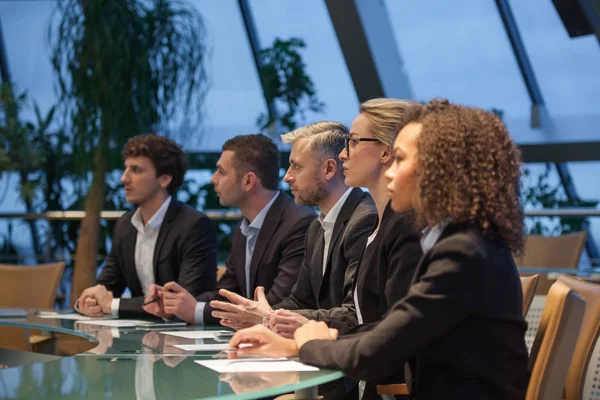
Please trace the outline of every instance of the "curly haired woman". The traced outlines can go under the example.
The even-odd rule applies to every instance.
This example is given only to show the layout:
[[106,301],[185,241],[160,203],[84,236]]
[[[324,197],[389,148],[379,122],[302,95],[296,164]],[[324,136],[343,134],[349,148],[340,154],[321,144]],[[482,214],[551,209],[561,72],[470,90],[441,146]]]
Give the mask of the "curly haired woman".
[[432,101],[422,109],[417,109],[396,139],[394,147],[395,162],[387,174],[390,181],[388,187],[393,209],[399,212],[413,207],[427,227],[422,240],[424,253],[408,295],[394,305],[384,320],[367,332],[337,339],[337,331],[331,330],[322,322],[312,322],[297,330],[294,340],[286,340],[257,327],[238,332],[230,344],[236,347],[241,343],[253,343],[253,347],[239,350],[238,355],[257,353],[273,356],[290,356],[299,354],[301,361],[316,366],[341,370],[351,377],[376,382],[403,368],[407,362],[411,373],[411,396],[420,399],[523,399],[528,382],[527,355],[524,339],[526,327],[521,311],[522,299],[521,285],[512,254],[521,250],[523,243],[523,218],[519,201],[520,153],[501,121],[486,111],[454,105],[444,101]]

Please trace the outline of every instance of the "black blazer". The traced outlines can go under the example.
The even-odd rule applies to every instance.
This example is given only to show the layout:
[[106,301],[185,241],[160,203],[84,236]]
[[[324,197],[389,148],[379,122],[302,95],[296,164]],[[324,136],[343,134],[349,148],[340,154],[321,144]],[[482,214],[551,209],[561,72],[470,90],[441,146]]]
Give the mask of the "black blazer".
[[[217,241],[215,224],[204,214],[173,198],[168,208],[160,228],[154,251],[153,260],[155,283],[161,286],[171,281],[176,281],[193,295],[214,288],[216,279]],[[115,225],[111,249],[106,259],[106,264],[96,281],[112,291],[115,298],[120,297],[126,288],[130,288],[132,299],[121,299],[119,309],[119,318],[151,316],[141,309],[144,294],[135,267],[135,248],[138,232],[131,222],[135,210],[131,210],[122,216]]]
[[[310,208],[296,205],[293,199],[283,192],[277,197],[268,212],[259,233],[255,246],[250,266],[251,296],[257,286],[264,286],[269,304],[275,304],[287,297],[296,281],[301,267],[304,248],[304,240],[309,226],[316,216],[315,212]],[[202,293],[196,299],[207,303],[204,309],[204,324],[218,324],[219,320],[211,315],[213,309],[208,302],[215,300],[226,300],[218,294],[218,289],[225,289],[245,296],[246,292],[245,271],[245,258],[246,238],[241,232],[238,226],[233,233],[231,253],[226,263],[226,271],[216,286],[215,290]]]
[[376,382],[403,370],[404,363],[410,359],[413,379],[411,395],[420,399],[523,399],[528,382],[527,362],[528,356],[524,339],[526,324],[522,315],[522,292],[519,276],[510,250],[501,242],[492,240],[469,226],[452,224],[447,227],[434,247],[424,255],[407,296],[392,307],[385,319],[368,331],[344,337],[335,342],[318,340],[308,342],[300,350],[300,361],[317,366],[342,370],[353,378]]
[[341,305],[351,289],[351,284],[356,268],[364,250],[368,236],[372,233],[377,224],[378,218],[374,201],[370,195],[359,188],[355,188],[351,191],[336,218],[328,251],[327,265],[323,274],[323,256],[324,246],[323,231],[318,220],[313,221],[306,236],[304,248],[304,258],[297,281],[292,290],[291,295],[273,308],[281,308],[293,310],[303,310],[303,315],[312,319],[312,314],[321,308],[327,309]]
[[[375,323],[381,320],[391,306],[406,295],[417,266],[422,256],[422,250],[420,244],[420,234],[415,227],[414,212],[395,213],[388,203],[383,215],[378,233],[373,241],[365,250],[352,283],[352,289],[340,307],[318,310],[311,317],[315,319],[325,321],[329,326],[338,329],[342,334],[364,329],[371,323]],[[364,326],[359,326],[355,307],[353,294],[355,284],[357,288],[359,303]]]

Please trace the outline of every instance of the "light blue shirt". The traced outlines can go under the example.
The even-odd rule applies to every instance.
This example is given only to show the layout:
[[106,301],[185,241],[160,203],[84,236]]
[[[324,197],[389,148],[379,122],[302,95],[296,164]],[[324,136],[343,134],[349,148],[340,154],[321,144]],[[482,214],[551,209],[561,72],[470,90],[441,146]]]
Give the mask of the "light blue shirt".
[[429,227],[425,228],[422,232],[422,236],[420,241],[423,253],[425,253],[432,249],[433,247],[439,239],[443,231],[451,221],[448,219],[443,220],[443,221],[431,228]]
[[[269,210],[279,195],[279,190],[268,203],[263,208],[250,223],[245,217],[240,226],[240,231],[246,238],[245,261],[245,267],[246,297],[251,299],[250,278],[250,266],[255,245],[261,228]],[[195,308],[194,320],[195,324],[204,325],[204,310],[206,303],[204,302],[198,302]]]

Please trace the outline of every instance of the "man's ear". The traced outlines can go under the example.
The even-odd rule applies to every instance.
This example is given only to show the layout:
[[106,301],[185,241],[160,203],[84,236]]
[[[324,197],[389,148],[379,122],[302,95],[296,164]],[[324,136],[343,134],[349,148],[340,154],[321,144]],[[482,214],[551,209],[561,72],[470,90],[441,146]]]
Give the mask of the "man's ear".
[[331,158],[328,158],[325,162],[325,178],[328,180],[332,179],[336,174],[337,173],[339,168],[338,164],[335,159]]
[[159,179],[159,183],[161,187],[166,189],[169,186],[173,179],[172,175],[162,174]]
[[254,172],[247,172],[242,178],[242,187],[247,191],[253,190],[251,189],[254,188],[257,183],[258,178]]

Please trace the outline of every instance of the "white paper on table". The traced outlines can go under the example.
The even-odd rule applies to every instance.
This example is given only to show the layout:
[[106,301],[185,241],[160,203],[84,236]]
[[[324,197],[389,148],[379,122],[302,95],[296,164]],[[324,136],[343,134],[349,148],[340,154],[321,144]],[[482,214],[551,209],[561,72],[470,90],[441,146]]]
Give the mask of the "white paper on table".
[[222,332],[226,332],[229,333],[229,331],[165,331],[163,332],[158,332],[161,334],[170,335],[184,338],[193,339],[210,339],[214,338],[215,334]]
[[[219,343],[215,344],[198,344],[176,345],[170,345],[185,351],[220,351],[228,349],[229,347],[228,343]],[[251,347],[251,344],[245,343],[247,344],[240,344],[239,348],[247,347]]]
[[105,326],[114,327],[134,327],[138,324],[144,323],[148,321],[134,320],[115,319],[111,320],[90,320],[85,322],[86,324],[93,325]]
[[85,321],[96,320],[106,320],[106,318],[94,318],[78,314],[60,314],[56,313],[58,314],[39,314],[35,316],[39,318],[50,319],[54,319],[75,320],[81,320]]
[[251,372],[285,372],[308,371],[318,371],[319,368],[303,364],[297,361],[289,360],[285,358],[255,358],[251,359],[219,360],[199,360],[194,362],[220,373]]

